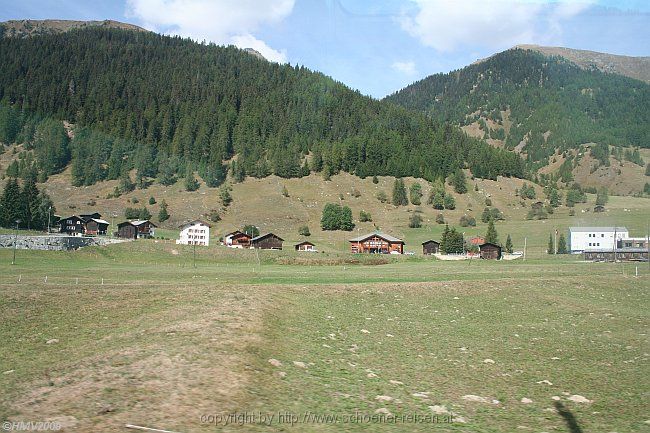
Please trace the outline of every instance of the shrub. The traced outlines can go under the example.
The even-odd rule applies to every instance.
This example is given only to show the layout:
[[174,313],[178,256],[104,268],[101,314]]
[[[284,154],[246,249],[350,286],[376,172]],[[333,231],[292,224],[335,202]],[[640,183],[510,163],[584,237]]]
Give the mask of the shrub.
[[310,236],[311,234],[308,226],[300,226],[298,230],[298,234],[302,236]]
[[409,227],[412,228],[420,228],[422,224],[422,218],[419,214],[415,213],[409,218]]
[[153,196],[151,198],[150,196],[148,203],[150,204],[148,205],[153,205],[157,203],[157,202]]
[[476,225],[476,221],[474,217],[464,215],[460,217],[459,225],[462,227],[475,227]]
[[363,210],[361,210],[359,216],[359,221],[362,222],[372,222],[372,217],[370,213]]
[[439,224],[445,224],[444,214],[440,213],[436,216],[435,222]]
[[380,191],[376,194],[376,198],[382,203],[386,203],[388,199],[387,196],[387,195],[384,191]]
[[221,221],[221,217],[219,213],[216,209],[211,209],[208,214],[208,219],[212,222],[216,222]]

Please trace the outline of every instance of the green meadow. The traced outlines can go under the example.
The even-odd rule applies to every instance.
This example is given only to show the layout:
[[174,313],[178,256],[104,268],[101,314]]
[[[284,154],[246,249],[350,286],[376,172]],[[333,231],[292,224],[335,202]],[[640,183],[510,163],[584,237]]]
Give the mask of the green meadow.
[[12,250],[0,250],[0,418],[11,421],[55,421],[66,431],[123,431],[127,424],[179,432],[212,431],[469,431],[473,432],[540,431],[630,432],[648,429],[647,392],[649,385],[648,304],[649,264],[586,263],[578,256],[540,256],[528,260],[447,262],[421,256],[401,257],[356,256],[343,253],[298,254],[293,251],[230,250],[219,246],[193,249],[158,240],[148,240],[68,252],[17,251],[17,263],[11,266]]

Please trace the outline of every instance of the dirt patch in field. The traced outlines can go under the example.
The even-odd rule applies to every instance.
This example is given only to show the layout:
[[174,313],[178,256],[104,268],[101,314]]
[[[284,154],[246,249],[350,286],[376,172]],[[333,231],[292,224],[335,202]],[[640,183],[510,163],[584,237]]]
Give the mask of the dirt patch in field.
[[[129,343],[125,346],[91,357],[70,360],[69,365],[54,372],[46,378],[21,386],[22,391],[10,405],[10,421],[47,420],[60,422],[64,431],[124,431],[125,423],[174,431],[197,431],[210,429],[210,425],[201,422],[201,416],[235,410],[243,404],[255,399],[246,393],[250,378],[250,348],[259,344],[261,320],[257,312],[262,303],[250,288],[235,290],[229,288],[228,292],[216,290],[213,296],[203,294],[197,298],[197,305],[181,305],[164,310],[156,319],[135,331],[104,337]],[[196,294],[194,290],[188,290],[185,295]]]

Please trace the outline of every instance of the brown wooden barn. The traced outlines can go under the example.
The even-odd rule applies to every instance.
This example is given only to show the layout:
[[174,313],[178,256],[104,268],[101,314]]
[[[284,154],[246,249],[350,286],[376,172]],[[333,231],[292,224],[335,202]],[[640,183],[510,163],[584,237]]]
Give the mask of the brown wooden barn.
[[141,238],[150,238],[154,236],[154,230],[157,226],[149,220],[138,220],[134,221],[126,221],[118,224],[117,237],[124,238],[134,239]]
[[439,252],[440,243],[434,240],[428,240],[422,243],[423,250],[423,254],[426,255],[430,255],[435,254]]
[[251,239],[251,248],[262,249],[282,250],[282,245],[284,240],[278,236],[272,233],[268,233],[263,235],[258,236]]
[[316,252],[315,246],[316,245],[308,241],[304,241],[299,243],[294,246],[295,250],[298,251]]
[[481,259],[494,259],[499,260],[502,256],[502,250],[501,246],[492,243],[486,242],[479,246],[480,254]]
[[84,234],[89,236],[102,235],[106,235],[108,230],[109,222],[98,218],[90,218],[85,221],[85,229]]
[[252,237],[249,235],[240,231],[236,231],[229,233],[224,236],[224,244],[229,247],[234,248],[249,248],[251,245],[251,241]]
[[398,238],[382,233],[371,233],[351,239],[349,240],[352,253],[364,253],[387,254],[403,254],[404,241]]

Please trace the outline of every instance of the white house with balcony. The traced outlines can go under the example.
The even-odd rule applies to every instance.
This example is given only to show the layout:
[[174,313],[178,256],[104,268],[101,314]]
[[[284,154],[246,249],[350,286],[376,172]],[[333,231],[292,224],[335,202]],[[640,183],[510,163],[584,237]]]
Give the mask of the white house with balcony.
[[586,251],[607,250],[613,250],[619,240],[629,237],[627,228],[623,227],[569,227],[569,249],[571,253],[578,253]]
[[175,244],[209,246],[210,230],[210,225],[205,222],[199,220],[195,220],[180,226],[180,235]]

